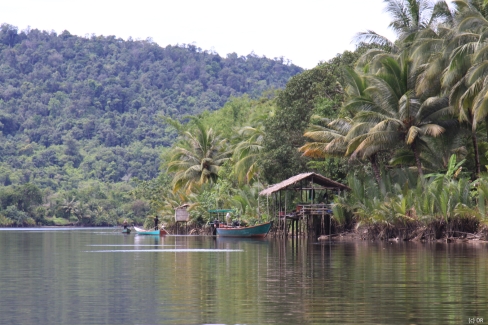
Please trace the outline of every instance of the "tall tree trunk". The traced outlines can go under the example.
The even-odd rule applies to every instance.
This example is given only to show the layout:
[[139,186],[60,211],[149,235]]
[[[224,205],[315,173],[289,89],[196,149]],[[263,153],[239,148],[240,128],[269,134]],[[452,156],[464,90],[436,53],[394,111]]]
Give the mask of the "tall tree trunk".
[[485,126],[487,134],[487,140],[488,138],[488,115],[486,115],[484,121],[485,119]]
[[377,159],[377,154],[374,154],[370,156],[370,162],[372,166],[373,171],[377,182],[379,185],[381,182],[381,176],[379,167]]
[[420,177],[423,177],[423,172],[420,158],[420,154],[417,147],[415,141],[411,146],[412,151],[413,151],[416,163],[418,169],[418,173]]
[[476,131],[472,131],[472,138],[474,150],[475,160],[475,174],[476,172],[475,178],[478,178],[480,174],[480,166],[479,151],[477,138]]

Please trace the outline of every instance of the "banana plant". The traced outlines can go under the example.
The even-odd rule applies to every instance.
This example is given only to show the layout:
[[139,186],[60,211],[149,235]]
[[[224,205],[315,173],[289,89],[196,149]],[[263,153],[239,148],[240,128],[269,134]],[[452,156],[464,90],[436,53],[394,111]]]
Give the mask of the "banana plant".
[[449,181],[454,178],[458,177],[462,170],[462,165],[465,163],[466,159],[461,160],[460,162],[456,163],[457,157],[454,153],[450,158],[447,166],[447,170],[445,174],[439,173],[434,173],[423,176],[427,179],[432,178],[436,181],[439,180],[444,180]]

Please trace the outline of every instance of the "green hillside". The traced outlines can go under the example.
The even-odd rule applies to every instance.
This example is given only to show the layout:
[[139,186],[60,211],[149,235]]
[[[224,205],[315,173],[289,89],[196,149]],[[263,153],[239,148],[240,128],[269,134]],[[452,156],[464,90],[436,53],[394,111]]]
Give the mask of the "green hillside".
[[81,170],[82,177],[117,183],[127,176],[149,179],[157,176],[160,147],[170,146],[175,136],[157,116],[167,116],[178,119],[185,115],[194,115],[222,107],[231,97],[246,94],[257,98],[265,89],[282,88],[290,77],[303,70],[299,67],[287,64],[281,59],[270,59],[253,55],[239,57],[234,53],[224,58],[215,53],[205,51],[192,45],[162,47],[149,40],[140,41],[124,40],[111,36],[77,37],[64,30],[60,35],[35,29],[19,32],[15,26],[3,24],[0,33],[0,129],[3,137],[0,146],[0,183],[21,183],[30,182],[57,190],[66,174],[67,165]]

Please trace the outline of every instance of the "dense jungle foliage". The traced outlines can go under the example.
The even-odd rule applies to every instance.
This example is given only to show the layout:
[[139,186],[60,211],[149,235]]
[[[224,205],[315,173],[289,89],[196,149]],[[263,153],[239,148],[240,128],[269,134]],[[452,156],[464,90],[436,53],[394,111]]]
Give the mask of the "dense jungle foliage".
[[[129,211],[141,216],[146,215],[146,204],[139,208],[128,195],[130,178],[148,180],[158,176],[162,148],[171,146],[176,135],[160,117],[181,118],[221,108],[230,98],[246,94],[255,99],[265,90],[283,88],[290,77],[303,70],[281,58],[271,59],[250,54],[242,58],[233,53],[223,57],[190,45],[161,47],[150,40],[124,40],[111,36],[78,37],[66,31],[60,34],[32,29],[20,31],[14,26],[2,24],[0,30],[0,184],[5,186],[0,189],[3,193],[20,191],[24,184],[34,184],[42,193],[44,205],[36,211],[25,211],[38,222],[45,223],[44,217],[60,217],[90,224],[106,224],[108,220],[98,217],[109,213],[123,218]],[[9,200],[2,200],[2,207],[13,206]],[[70,207],[70,201],[78,208],[77,212]],[[25,223],[16,221],[17,226]]]
[[[114,169],[99,169],[100,158],[87,159],[91,151],[80,147],[72,134],[64,136],[51,155],[37,156],[39,145],[23,135],[23,149],[26,153],[17,165],[25,162],[42,164],[55,158],[65,161],[63,174],[53,173],[52,180],[77,191],[44,190],[41,195],[43,206],[31,201],[24,203],[25,186],[33,175],[24,167],[15,179],[5,176],[2,196],[3,223],[28,224],[32,219],[21,219],[17,212],[25,212],[31,216],[47,216],[40,223],[66,220],[79,224],[114,224],[125,218],[139,223],[147,216],[159,215],[166,223],[172,223],[176,206],[189,203],[192,225],[201,226],[211,219],[207,211],[216,208],[231,208],[235,210],[233,217],[250,224],[275,217],[269,210],[269,199],[257,194],[267,186],[304,171],[314,171],[347,185],[352,189],[333,198],[333,230],[345,230],[365,226],[365,238],[438,239],[444,237],[488,236],[474,235],[488,223],[488,177],[486,171],[488,163],[488,58],[487,54],[488,9],[482,0],[456,0],[450,8],[445,1],[411,0],[385,0],[386,9],[392,16],[391,28],[397,33],[397,40],[391,41],[372,31],[357,33],[357,51],[342,53],[310,70],[292,76],[283,88],[264,91],[257,97],[251,93],[230,98],[220,109],[197,111],[185,117],[166,114],[159,120],[166,134],[174,135],[175,141],[167,148],[150,147],[141,140],[137,144],[140,153],[161,150],[159,173],[140,175],[125,169],[117,177],[125,181],[100,182],[106,172],[112,176]],[[292,193],[285,200],[289,212],[301,199]],[[86,181],[85,173],[101,171],[97,181]],[[100,140],[91,143],[93,151],[108,145]],[[24,205],[36,209],[29,214],[23,209]],[[49,173],[50,168],[40,168],[38,172]]]
[[[486,38],[488,10],[486,1],[470,0],[453,1],[450,8],[445,1],[412,0],[408,1],[385,0],[386,8],[393,18],[390,26],[397,34],[398,39],[393,42],[371,31],[358,34],[356,40],[378,45],[377,49],[369,50],[357,60],[353,68],[346,70],[345,97],[340,116],[333,118],[321,116],[310,126],[305,135],[310,141],[299,149],[307,156],[316,158],[334,156],[348,157],[348,162],[357,161],[369,165],[369,170],[355,170],[355,175],[349,174],[347,183],[353,190],[335,199],[334,216],[337,225],[367,226],[365,238],[434,240],[441,238],[488,238],[486,227],[488,216],[486,209],[487,197],[487,137],[488,123],[486,51]],[[484,235],[472,235],[480,230],[484,229]]]
[[[236,208],[239,216],[249,223],[275,216],[268,214],[266,198],[261,198],[256,194],[268,185],[304,171],[315,171],[348,184],[352,189],[334,198],[333,213],[334,230],[366,226],[365,238],[434,240],[444,237],[459,237],[486,238],[488,234],[474,235],[488,220],[486,208],[488,201],[487,151],[488,111],[488,59],[487,54],[488,9],[483,1],[471,0],[452,1],[452,10],[445,1],[410,0],[406,1],[385,0],[386,9],[392,16],[391,26],[397,34],[397,40],[391,41],[372,31],[357,34],[358,49],[353,53],[345,53],[308,71],[292,77],[283,90],[275,93],[276,97],[250,103],[254,108],[240,109],[236,101],[210,116],[204,115],[183,126],[173,122],[179,135],[178,140],[166,154],[162,166],[167,178],[140,184],[139,194],[149,199],[156,211],[169,219],[178,202],[191,202],[194,220],[205,220],[205,211],[210,208]],[[293,211],[300,198],[292,193],[287,196],[287,211]],[[234,126],[232,133],[217,125],[226,120],[224,127]]]

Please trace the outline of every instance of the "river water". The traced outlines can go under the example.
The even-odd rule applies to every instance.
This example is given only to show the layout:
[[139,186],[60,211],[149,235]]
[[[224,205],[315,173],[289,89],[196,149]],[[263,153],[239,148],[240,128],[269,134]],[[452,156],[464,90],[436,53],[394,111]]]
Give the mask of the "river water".
[[326,243],[272,239],[258,240],[230,239],[194,236],[152,236],[124,235],[113,229],[50,229],[0,229],[0,324],[390,324],[488,324],[488,243],[445,244],[349,242]]

